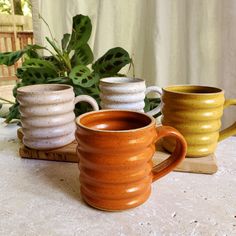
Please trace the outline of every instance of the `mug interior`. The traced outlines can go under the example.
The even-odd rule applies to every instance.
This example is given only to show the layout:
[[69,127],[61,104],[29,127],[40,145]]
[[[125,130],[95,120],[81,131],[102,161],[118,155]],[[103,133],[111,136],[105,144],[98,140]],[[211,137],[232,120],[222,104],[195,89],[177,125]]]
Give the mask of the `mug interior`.
[[99,111],[96,111],[87,113],[83,115],[82,115],[76,119],[76,123],[80,126],[87,129],[97,131],[103,131],[107,132],[112,131],[122,131],[122,132],[146,128],[151,125],[155,122],[154,118],[150,117],[147,115],[143,113],[136,112],[123,110],[103,110]]
[[17,91],[19,93],[29,93],[34,94],[47,93],[58,92],[62,92],[69,89],[73,89],[72,88],[70,85],[60,84],[39,84],[37,85],[31,85],[18,88]]
[[105,83],[114,83],[116,84],[131,83],[144,82],[144,80],[138,78],[124,77],[109,77],[105,78],[102,78],[100,81],[100,82]]
[[178,85],[174,86],[170,86],[163,89],[164,91],[177,93],[186,94],[212,94],[219,93],[223,92],[223,90],[219,88],[211,87],[207,86],[193,85]]

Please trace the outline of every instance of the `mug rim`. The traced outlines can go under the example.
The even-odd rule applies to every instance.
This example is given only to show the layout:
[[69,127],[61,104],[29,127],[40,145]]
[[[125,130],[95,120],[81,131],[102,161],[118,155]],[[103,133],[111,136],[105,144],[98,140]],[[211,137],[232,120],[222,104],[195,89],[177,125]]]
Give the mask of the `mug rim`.
[[[145,82],[146,81],[140,78],[126,77],[120,77],[116,76],[118,77],[105,77],[100,79],[100,83],[109,84],[126,84],[141,83]],[[126,81],[121,81],[122,79],[126,79]]]
[[[170,85],[166,87],[162,88],[163,92],[173,93],[174,94],[191,95],[195,95],[195,96],[199,95],[203,96],[202,95],[210,96],[209,95],[221,94],[224,93],[224,90],[220,88],[211,86],[200,85],[190,84],[183,84],[179,85]],[[183,87],[181,88],[191,89],[189,88],[202,89],[202,90],[205,89],[210,91],[208,92],[186,92],[178,91],[178,87],[179,88]],[[173,89],[177,88],[176,89],[176,90]]]
[[[146,114],[145,113],[128,110],[120,109],[102,109],[104,110],[93,111],[85,113],[76,118],[75,121],[76,125],[86,130],[91,132],[108,133],[124,133],[141,131],[151,127],[151,126],[155,125],[156,121],[155,118]],[[95,113],[112,113],[114,112],[120,112],[131,113],[135,113],[139,115],[141,115],[149,119],[150,121],[148,124],[139,128],[130,129],[124,130],[102,130],[98,129],[90,128],[80,122],[83,117],[89,116]]]
[[[37,84],[33,85],[30,85],[24,86],[17,88],[17,93],[20,94],[41,94],[62,93],[66,91],[73,90],[72,86],[65,84]],[[51,88],[51,91],[50,89],[46,90],[48,89],[46,88]],[[55,88],[59,88],[60,89],[57,89]]]

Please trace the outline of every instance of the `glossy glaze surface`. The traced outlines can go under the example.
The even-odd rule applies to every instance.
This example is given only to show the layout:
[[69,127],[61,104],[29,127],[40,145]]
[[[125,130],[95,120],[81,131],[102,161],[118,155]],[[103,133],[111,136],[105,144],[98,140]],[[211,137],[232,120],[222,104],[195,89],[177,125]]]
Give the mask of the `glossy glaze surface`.
[[85,97],[74,97],[73,87],[66,85],[52,84],[50,85],[35,85],[22,87],[17,90],[17,99],[20,105],[21,120],[24,136],[23,142],[27,146],[34,149],[51,149],[61,147],[70,143],[75,139],[75,134],[74,136],[76,126],[74,121],[75,117],[73,110],[76,102],[83,101],[89,102],[93,108],[99,110],[95,100],[89,96]]
[[[122,210],[138,206],[147,200],[151,191],[151,183],[155,180],[170,172],[184,157],[186,153],[186,144],[182,136],[175,130],[169,127],[160,127],[156,129],[154,119],[142,113],[120,110],[105,110],[97,112],[91,112],[81,116],[76,120],[77,126],[76,136],[78,143],[77,152],[80,162],[79,161],[81,192],[83,198],[87,203],[96,208],[110,211],[117,210]],[[155,142],[159,139],[168,135],[173,136],[178,139],[177,147],[173,155],[167,160],[158,165],[153,168],[152,157],[155,151]]]
[[[221,119],[225,102],[224,93],[221,89],[212,87],[188,85],[180,85],[178,86],[171,86],[163,89],[163,93],[162,100],[163,104],[162,111],[163,116],[162,119],[162,124],[174,127],[180,131],[186,139],[188,146],[187,157],[199,157],[208,155],[214,152],[216,148],[219,137],[219,133],[221,126]],[[163,141],[163,146],[169,151],[173,150],[174,140],[167,138]]]

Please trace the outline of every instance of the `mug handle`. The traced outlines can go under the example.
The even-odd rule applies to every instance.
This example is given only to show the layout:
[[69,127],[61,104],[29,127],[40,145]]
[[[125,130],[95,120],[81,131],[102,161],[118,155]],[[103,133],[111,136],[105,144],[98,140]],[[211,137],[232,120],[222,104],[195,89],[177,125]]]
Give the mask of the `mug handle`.
[[[227,138],[236,134],[236,122],[234,123],[229,127],[224,129],[225,130],[220,131],[219,137],[218,141],[221,141]],[[224,109],[231,105],[236,105],[236,99],[227,99],[224,104]]]
[[156,127],[157,137],[156,142],[166,136],[172,137],[176,138],[176,144],[175,149],[169,158],[154,166],[152,170],[153,177],[152,182],[153,182],[169,173],[170,172],[183,160],[184,160],[187,150],[187,144],[183,136],[175,129],[171,127],[167,126],[158,126],[160,127]]
[[76,96],[74,100],[74,103],[75,105],[80,102],[85,102],[89,103],[92,107],[92,108],[94,111],[98,111],[99,109],[99,107],[96,101],[93,97],[86,95],[78,95],[80,96]]
[[[162,89],[160,87],[156,86],[151,86],[146,88],[145,95],[146,95],[151,92],[157,93],[157,94],[161,96],[162,94]],[[153,116],[160,112],[161,108],[161,102],[158,106],[151,110],[145,113],[151,116]]]

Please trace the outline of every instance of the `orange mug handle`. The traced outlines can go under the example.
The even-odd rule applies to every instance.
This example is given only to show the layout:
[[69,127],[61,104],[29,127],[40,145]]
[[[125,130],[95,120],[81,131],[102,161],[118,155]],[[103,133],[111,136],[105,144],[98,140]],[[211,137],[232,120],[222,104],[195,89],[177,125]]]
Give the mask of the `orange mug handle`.
[[153,176],[153,182],[169,173],[170,172],[183,160],[184,160],[187,150],[187,144],[183,136],[175,129],[171,127],[167,126],[160,126],[156,128],[157,136],[156,142],[162,138],[165,137],[174,137],[176,140],[176,144],[175,149],[169,158],[154,166],[152,170]]

